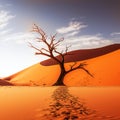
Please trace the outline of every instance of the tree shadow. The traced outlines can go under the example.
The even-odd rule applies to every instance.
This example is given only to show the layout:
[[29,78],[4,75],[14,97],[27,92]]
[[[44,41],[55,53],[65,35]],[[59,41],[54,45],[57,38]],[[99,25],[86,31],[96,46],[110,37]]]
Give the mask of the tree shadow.
[[58,87],[53,93],[51,97],[52,97],[52,101],[49,105],[48,108],[41,110],[44,111],[44,114],[42,115],[42,119],[51,120],[104,120],[102,119],[107,120],[119,120],[120,118],[116,118],[112,116],[106,116],[98,114],[96,110],[93,110],[89,108],[83,100],[77,97],[76,97],[69,93],[69,91],[68,87],[64,86],[60,86],[62,87]]

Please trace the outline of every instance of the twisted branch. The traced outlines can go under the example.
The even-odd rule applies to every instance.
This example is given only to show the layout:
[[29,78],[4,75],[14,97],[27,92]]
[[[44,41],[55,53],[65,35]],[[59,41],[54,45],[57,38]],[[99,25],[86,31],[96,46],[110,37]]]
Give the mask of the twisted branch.
[[[65,72],[68,73],[70,72],[78,69],[81,69],[84,70],[87,74],[89,74],[90,76],[93,77],[93,75],[85,67],[87,65],[86,62],[81,63],[79,65],[77,65],[77,62],[74,62],[72,65],[70,65],[70,69],[68,71]],[[76,66],[77,65],[77,66]]]

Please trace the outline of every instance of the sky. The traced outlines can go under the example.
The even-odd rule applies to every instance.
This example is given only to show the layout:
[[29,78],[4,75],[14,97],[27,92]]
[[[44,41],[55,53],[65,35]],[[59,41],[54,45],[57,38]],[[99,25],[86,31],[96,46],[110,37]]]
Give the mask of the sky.
[[[19,0],[21,1],[15,0],[0,0],[0,77],[8,76],[26,68],[43,60],[48,58],[41,56],[37,56],[33,53],[37,52],[29,46],[28,41],[32,41],[34,45],[35,35],[32,31],[33,24],[36,24],[46,32],[47,36],[50,36],[57,33],[57,39],[64,37],[64,41],[58,49],[64,49],[66,45],[71,45],[70,50],[82,49],[86,49],[100,47],[111,44],[116,43],[120,43],[120,0]],[[42,47],[42,45],[39,46]]]

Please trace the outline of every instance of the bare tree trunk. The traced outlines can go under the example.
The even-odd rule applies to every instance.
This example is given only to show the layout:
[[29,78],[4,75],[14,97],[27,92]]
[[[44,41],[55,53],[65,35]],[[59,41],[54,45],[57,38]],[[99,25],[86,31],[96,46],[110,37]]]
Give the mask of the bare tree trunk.
[[59,76],[57,80],[53,85],[54,86],[65,86],[64,82],[63,81],[66,74],[66,72],[63,64],[58,64],[60,65],[60,69],[61,71]]

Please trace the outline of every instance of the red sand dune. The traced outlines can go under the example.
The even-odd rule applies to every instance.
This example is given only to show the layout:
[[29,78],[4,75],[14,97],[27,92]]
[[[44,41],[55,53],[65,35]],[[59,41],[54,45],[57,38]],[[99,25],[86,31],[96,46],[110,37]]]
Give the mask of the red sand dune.
[[0,85],[8,86],[13,85],[13,84],[7,81],[0,79]]
[[[79,50],[71,52],[69,52],[73,54],[72,55],[66,56],[65,61],[66,61],[65,65],[66,69],[69,69],[71,63],[72,65],[76,60],[78,64],[82,62],[86,62],[88,64],[86,67],[91,73],[92,75],[93,73],[94,78],[91,77],[83,71],[79,69],[76,70],[66,75],[65,80],[64,78],[64,83],[69,86],[82,86],[80,85],[86,86],[84,85],[91,86],[119,86],[120,84],[120,76],[119,78],[120,70],[120,66],[119,68],[120,60],[120,44],[115,44],[107,46],[100,48],[84,50]],[[10,76],[6,78],[3,79],[10,80],[10,82],[16,85],[52,85],[57,79],[59,75],[60,71],[59,67],[53,60],[49,59],[34,65],[20,72]]]
[[[101,47],[102,48],[88,49],[78,50],[69,52],[70,55],[65,56],[65,62],[69,62],[78,61],[94,58],[102,55],[105,55],[106,54],[114,51],[120,49],[120,44],[112,44],[112,45]],[[41,62],[42,65],[47,65],[45,66],[49,65],[53,65],[58,63],[52,59],[48,59],[46,60]],[[60,58],[58,55],[57,57],[60,59]]]

